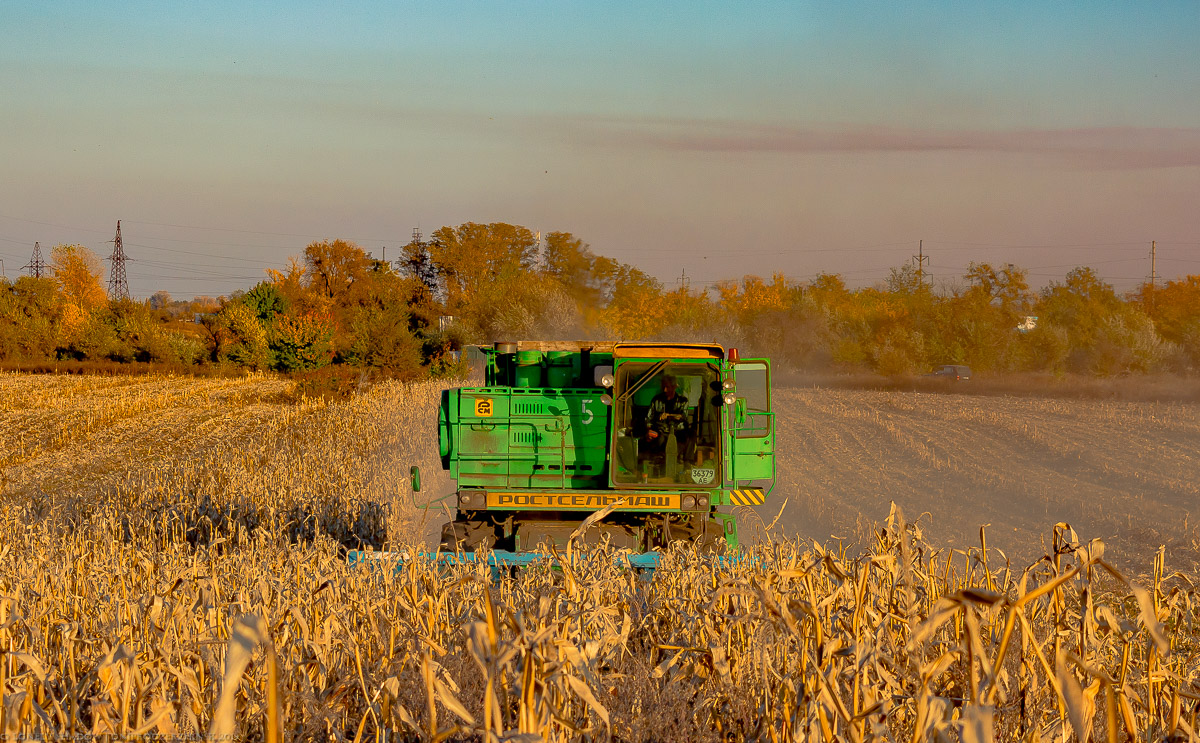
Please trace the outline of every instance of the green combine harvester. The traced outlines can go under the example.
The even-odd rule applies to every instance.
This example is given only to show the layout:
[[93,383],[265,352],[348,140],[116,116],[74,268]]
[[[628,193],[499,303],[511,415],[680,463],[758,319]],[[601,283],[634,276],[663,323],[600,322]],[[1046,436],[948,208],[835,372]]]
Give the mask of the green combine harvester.
[[[769,363],[766,359],[739,359],[737,351],[712,344],[561,342],[502,342],[479,349],[485,358],[484,385],[444,391],[437,421],[441,463],[457,482],[456,515],[442,530],[441,553],[459,555],[488,547],[505,563],[521,563],[521,555],[564,545],[587,517],[606,508],[611,510],[580,536],[586,544],[604,541],[656,562],[656,552],[675,542],[691,542],[707,552],[739,544],[732,507],[762,505],[773,488],[775,476],[774,434]],[[414,470],[414,490],[419,489],[419,473]]]
[[[769,360],[739,358],[738,351],[713,344],[622,343],[522,341],[477,348],[485,358],[484,386],[445,390],[437,416],[441,463],[457,483],[455,516],[443,526],[439,553],[427,557],[448,563],[475,560],[477,550],[484,547],[492,568],[519,566],[544,559],[546,552],[562,548],[588,522],[578,537],[586,545],[604,541],[623,551],[630,566],[653,569],[663,548],[682,541],[714,554],[739,545],[733,509],[763,505],[775,482],[774,426]],[[398,555],[356,551],[349,554],[350,564]],[[414,494],[420,490],[420,470],[412,468]]]

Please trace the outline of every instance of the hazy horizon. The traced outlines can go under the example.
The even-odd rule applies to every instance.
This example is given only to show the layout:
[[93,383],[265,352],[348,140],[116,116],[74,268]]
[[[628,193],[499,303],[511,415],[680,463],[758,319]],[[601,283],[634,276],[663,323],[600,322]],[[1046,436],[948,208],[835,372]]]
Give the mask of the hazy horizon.
[[315,240],[344,237],[380,257],[408,243],[413,228],[499,221],[576,234],[598,253],[629,262],[673,286],[686,259],[692,287],[753,274],[807,279],[820,272],[840,273],[854,286],[877,282],[924,246],[935,282],[960,277],[970,260],[1024,266],[1038,288],[1085,264],[1123,291],[1150,275],[1149,244],[1157,240],[1158,272],[1165,280],[1200,271],[1200,68],[1193,49],[1200,32],[1200,4],[1018,3],[1005,5],[784,3],[430,4],[193,4],[16,2],[0,7],[0,90],[5,102],[0,141],[6,176],[0,183],[0,257],[10,278],[28,261],[34,244],[81,243],[107,256],[117,219],[122,222],[131,293],[142,298],[160,289],[180,297],[245,289]]

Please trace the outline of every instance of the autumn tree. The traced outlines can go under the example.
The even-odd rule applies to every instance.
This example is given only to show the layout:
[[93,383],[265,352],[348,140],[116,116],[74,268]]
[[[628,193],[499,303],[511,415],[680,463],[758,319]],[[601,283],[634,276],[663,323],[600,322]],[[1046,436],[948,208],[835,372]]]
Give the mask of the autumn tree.
[[431,298],[438,292],[438,271],[430,251],[430,243],[422,240],[414,234],[413,240],[401,248],[402,256],[399,262],[401,273],[414,279],[427,290]]
[[930,364],[963,363],[972,365],[977,371],[1013,369],[1024,363],[1020,335],[1016,328],[1029,311],[1032,297],[1028,287],[1026,271],[1010,263],[998,268],[986,262],[971,262],[965,275],[968,287],[953,292],[935,304],[930,321],[922,322],[922,332],[926,336]]
[[599,308],[604,300],[606,286],[604,272],[608,267],[603,263],[598,263],[597,257],[582,240],[567,232],[550,232],[545,237],[542,257],[544,273],[554,279],[578,304],[581,314],[591,315]]
[[171,305],[172,301],[171,295],[165,291],[157,291],[149,298],[148,303],[150,308],[157,311],[164,311]]
[[760,277],[751,275],[744,276],[741,282],[732,281],[722,282],[717,285],[720,308],[735,321],[744,326],[753,326],[763,314],[785,311],[795,303],[801,294],[801,288],[790,284],[782,274],[775,274],[769,284]]
[[1102,281],[1092,268],[1080,267],[1069,272],[1063,282],[1055,282],[1043,291],[1036,308],[1039,324],[1046,323],[1062,329],[1066,333],[1071,352],[1069,362],[1076,370],[1101,375],[1107,375],[1149,371],[1158,368],[1169,354],[1170,349],[1163,345],[1150,320],[1135,304],[1122,302],[1108,282]]
[[66,340],[72,340],[86,323],[89,317],[106,303],[106,293],[100,282],[101,266],[99,259],[91,250],[81,245],[58,245],[51,250],[51,262],[54,278],[63,296],[62,332]]
[[469,222],[455,227],[443,227],[434,232],[428,245],[429,257],[436,272],[439,290],[447,313],[479,321],[481,313],[499,309],[495,307],[480,307],[475,299],[490,285],[516,283],[533,271],[537,260],[537,241],[533,232],[526,228],[503,223],[478,224]]
[[605,299],[605,305],[596,317],[597,323],[607,336],[616,339],[635,340],[653,337],[670,324],[669,309],[663,298],[663,288],[661,282],[637,269],[610,259],[596,260],[595,268]]
[[1194,368],[1200,368],[1200,275],[1190,275],[1181,279],[1169,281],[1164,285],[1154,288],[1148,283],[1142,285],[1132,298],[1154,322],[1157,331],[1164,340],[1178,345]]

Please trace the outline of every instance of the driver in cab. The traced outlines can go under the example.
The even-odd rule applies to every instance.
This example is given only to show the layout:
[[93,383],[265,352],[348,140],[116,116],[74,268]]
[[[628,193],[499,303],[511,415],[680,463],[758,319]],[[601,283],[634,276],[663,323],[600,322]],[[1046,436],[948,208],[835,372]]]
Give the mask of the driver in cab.
[[665,445],[668,436],[674,432],[681,449],[687,437],[688,421],[688,399],[678,392],[677,379],[673,374],[666,374],[663,378],[661,392],[654,397],[647,413],[646,424],[649,449],[660,452]]

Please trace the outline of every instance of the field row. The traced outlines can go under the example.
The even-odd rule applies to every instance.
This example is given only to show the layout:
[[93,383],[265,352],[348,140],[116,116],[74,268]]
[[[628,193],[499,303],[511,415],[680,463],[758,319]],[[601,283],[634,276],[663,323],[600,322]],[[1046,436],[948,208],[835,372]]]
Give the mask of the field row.
[[1036,558],[1046,550],[1040,539],[1046,523],[1068,522],[1084,535],[1102,537],[1113,547],[1144,563],[1161,545],[1169,545],[1176,556],[1195,551],[1200,510],[1200,406],[1192,404],[1083,401],[911,393],[791,389],[778,392],[775,398],[779,428],[779,496],[791,498],[780,522],[789,532],[822,537],[832,534],[869,542],[868,523],[881,519],[893,500],[912,514],[928,514],[927,529],[950,544],[978,544],[978,527],[990,523],[989,542],[1020,558]]

